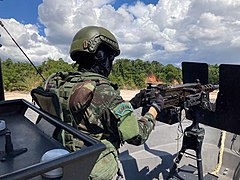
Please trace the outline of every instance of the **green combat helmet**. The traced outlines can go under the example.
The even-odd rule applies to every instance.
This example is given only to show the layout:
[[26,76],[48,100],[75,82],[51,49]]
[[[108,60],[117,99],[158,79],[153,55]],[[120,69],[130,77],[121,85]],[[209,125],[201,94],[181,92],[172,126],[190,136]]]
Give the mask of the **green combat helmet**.
[[72,60],[76,61],[77,59],[76,54],[82,52],[88,52],[86,53],[94,54],[96,51],[99,45],[102,43],[106,45],[112,49],[115,53],[115,56],[118,56],[120,53],[119,47],[118,43],[116,39],[112,33],[106,29],[102,27],[94,26],[88,26],[78,31],[74,37],[71,46],[70,51],[70,55],[72,59]]

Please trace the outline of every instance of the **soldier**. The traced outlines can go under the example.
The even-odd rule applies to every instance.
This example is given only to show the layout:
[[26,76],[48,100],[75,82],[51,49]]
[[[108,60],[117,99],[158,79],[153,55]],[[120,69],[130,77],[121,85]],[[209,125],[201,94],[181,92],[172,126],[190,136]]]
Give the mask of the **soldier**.
[[[103,27],[89,26],[82,29],[74,36],[70,50],[70,56],[79,66],[78,71],[82,72],[82,76],[90,76],[97,82],[93,91],[91,87],[90,89],[83,91],[77,88],[70,99],[74,99],[71,105],[75,112],[79,110],[77,104],[85,104],[82,99],[85,97],[91,99],[81,111],[84,115],[81,116],[85,119],[78,124],[78,129],[100,140],[105,144],[107,148],[100,156],[90,175],[90,179],[112,179],[117,173],[119,169],[118,164],[118,148],[125,142],[135,145],[140,145],[144,143],[153,129],[155,124],[155,120],[157,113],[161,111],[161,107],[163,107],[163,99],[160,94],[151,99],[150,106],[151,106],[146,114],[138,119],[134,114],[133,110],[142,106],[142,99],[144,96],[145,90],[141,90],[130,102],[123,100],[116,85],[113,84],[107,79],[111,71],[114,58],[120,54],[118,43],[116,39],[112,33]],[[91,91],[94,94],[89,98],[89,92]]]
[[[89,179],[110,180],[119,172],[118,159],[118,148],[125,142],[135,145],[140,145],[144,143],[153,129],[155,124],[155,119],[163,106],[163,99],[161,95],[157,94],[152,95],[148,106],[150,107],[146,114],[138,118],[134,114],[134,109],[144,106],[142,100],[145,94],[145,90],[141,90],[134,98],[129,101],[124,101],[120,94],[117,86],[108,80],[108,77],[111,72],[114,58],[120,54],[118,43],[116,39],[112,33],[103,27],[92,26],[88,26],[77,32],[72,41],[70,52],[71,59],[79,65],[78,72],[73,73],[64,78],[64,82],[58,83],[62,86],[57,87],[57,93],[62,109],[63,114],[62,119],[82,132],[91,136],[99,140],[106,145],[106,149],[101,153],[90,175]],[[66,133],[64,139],[65,146],[74,151],[81,148],[81,143],[73,137]],[[57,86],[49,83],[45,91]]]

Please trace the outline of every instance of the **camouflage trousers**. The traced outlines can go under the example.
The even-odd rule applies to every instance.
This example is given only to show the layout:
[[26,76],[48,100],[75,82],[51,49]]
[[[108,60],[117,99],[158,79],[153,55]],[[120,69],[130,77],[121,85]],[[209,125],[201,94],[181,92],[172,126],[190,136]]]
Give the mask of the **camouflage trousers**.
[[113,145],[108,141],[106,140],[102,140],[102,144],[103,142],[106,146],[106,149],[101,153],[90,175],[89,180],[112,180],[114,176],[115,177],[117,173],[119,168],[118,161],[118,155],[117,151]]

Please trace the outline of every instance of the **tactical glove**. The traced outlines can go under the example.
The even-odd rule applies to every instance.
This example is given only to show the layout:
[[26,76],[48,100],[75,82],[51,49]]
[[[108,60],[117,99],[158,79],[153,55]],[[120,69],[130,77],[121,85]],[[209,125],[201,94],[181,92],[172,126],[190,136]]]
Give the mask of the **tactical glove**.
[[148,111],[151,106],[155,108],[158,113],[161,112],[161,108],[162,109],[164,105],[164,101],[162,96],[161,95],[159,91],[151,90],[153,91],[150,91],[145,94],[145,99],[146,97],[147,104],[143,110],[142,114],[143,113],[144,114]]
[[139,90],[141,91],[135,95],[130,101],[131,104],[134,109],[136,109],[143,106],[144,104],[143,105],[143,100],[145,97],[146,89],[141,89],[143,90]]
[[156,92],[152,91],[154,92],[154,97],[153,95],[150,99],[150,106],[154,107],[158,113],[161,112],[162,109],[164,105],[164,100],[160,93],[158,92],[160,91],[154,91]]

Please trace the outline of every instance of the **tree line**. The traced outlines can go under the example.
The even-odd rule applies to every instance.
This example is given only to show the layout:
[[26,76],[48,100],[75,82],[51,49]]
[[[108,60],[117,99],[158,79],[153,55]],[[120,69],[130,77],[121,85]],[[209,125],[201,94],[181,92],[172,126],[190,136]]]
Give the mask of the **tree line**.
[[[151,62],[138,59],[137,60],[121,59],[117,59],[113,65],[113,69],[109,77],[111,81],[118,84],[120,88],[131,89],[135,89],[142,88],[146,87],[146,83],[150,81],[151,82],[171,84],[178,84],[182,83],[182,74],[181,69],[170,64],[164,66],[160,62],[154,61]],[[2,66],[2,70],[4,85],[4,89],[7,91],[29,91],[34,88],[44,83],[42,78],[38,75],[36,71],[30,63],[24,62],[13,62],[10,58],[3,61],[0,59]],[[46,78],[53,73],[58,72],[73,72],[77,70],[77,66],[73,64],[69,64],[60,58],[59,60],[49,59],[41,64],[42,65],[37,66],[38,71]],[[209,65],[209,82],[214,84],[218,84],[218,65]]]

